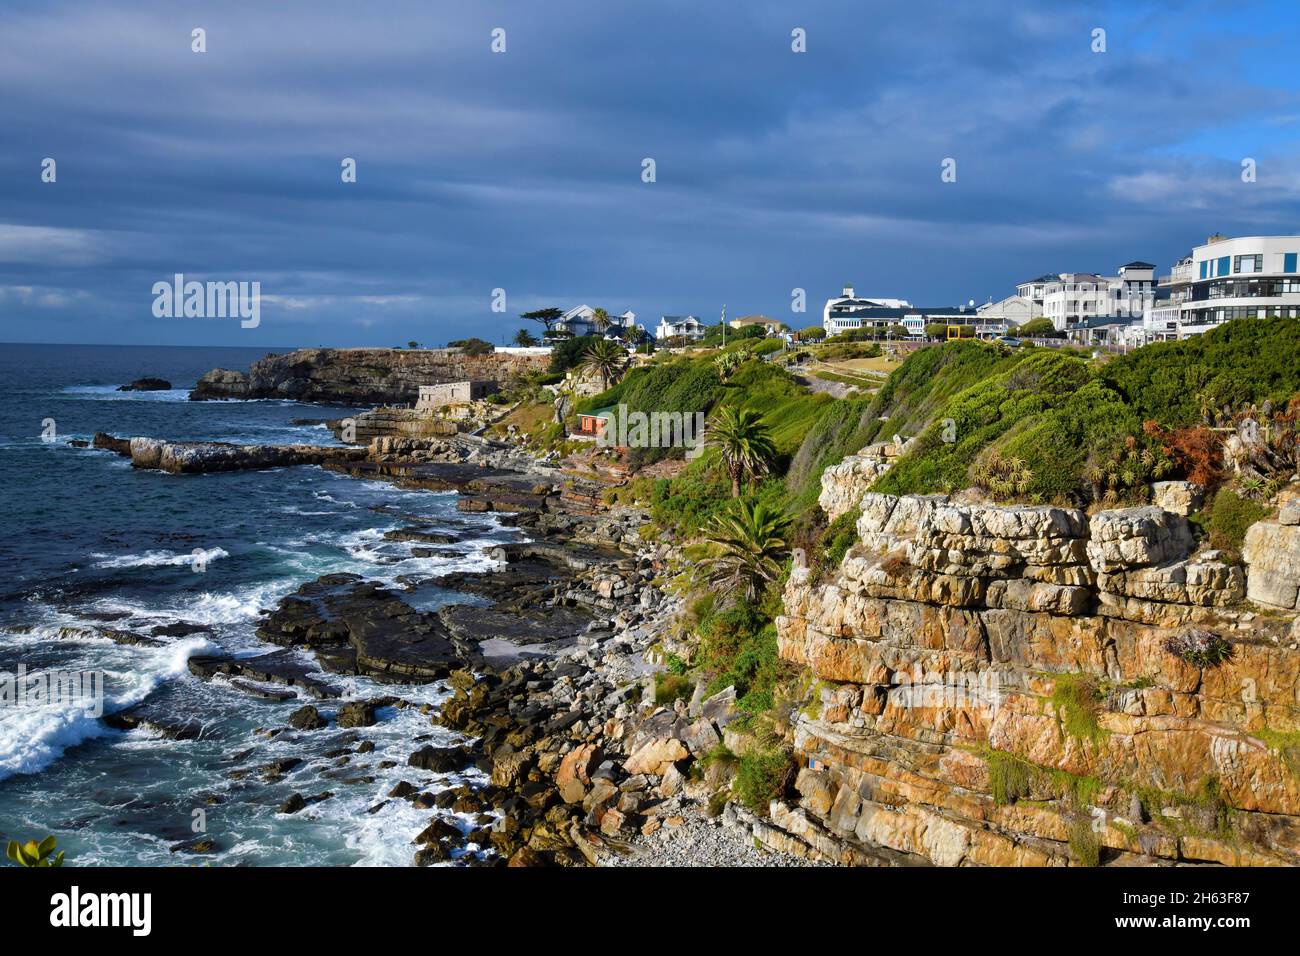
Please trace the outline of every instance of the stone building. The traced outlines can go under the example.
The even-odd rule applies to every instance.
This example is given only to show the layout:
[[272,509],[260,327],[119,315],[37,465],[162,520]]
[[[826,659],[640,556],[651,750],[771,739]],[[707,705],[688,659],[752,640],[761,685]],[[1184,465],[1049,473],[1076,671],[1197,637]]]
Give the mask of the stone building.
[[499,390],[499,386],[493,381],[476,380],[444,383],[432,385],[420,385],[416,409],[436,409],[450,405],[469,402],[485,398]]

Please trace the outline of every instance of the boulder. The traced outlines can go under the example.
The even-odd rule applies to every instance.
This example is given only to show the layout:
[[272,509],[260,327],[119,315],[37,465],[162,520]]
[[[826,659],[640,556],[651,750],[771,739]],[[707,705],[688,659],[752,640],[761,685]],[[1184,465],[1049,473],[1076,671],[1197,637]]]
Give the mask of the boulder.
[[1088,561],[1096,572],[1105,573],[1180,561],[1188,556],[1195,542],[1187,519],[1154,506],[1142,506],[1099,512],[1092,516],[1090,523],[1091,537],[1087,546]]
[[674,738],[659,738],[647,741],[632,754],[624,763],[624,771],[630,774],[645,773],[659,776],[666,772],[669,766],[689,756],[689,752],[682,742]]
[[582,802],[591,781],[590,772],[599,761],[599,753],[594,744],[582,744],[570,751],[563,759],[556,774],[556,785],[563,800],[570,804],[578,804]]
[[325,727],[327,723],[314,705],[307,705],[300,708],[290,715],[288,722],[291,727],[302,730],[313,730]]
[[1247,596],[1250,600],[1269,606],[1290,609],[1300,608],[1300,525],[1287,525],[1272,521],[1261,521],[1249,526],[1242,549],[1242,556],[1247,566]]
[[126,392],[133,391],[150,391],[169,390],[173,387],[170,382],[161,378],[151,377],[144,377],[125,385],[119,386],[117,390]]
[[1152,483],[1152,504],[1171,513],[1187,516],[1200,508],[1203,501],[1203,487],[1195,483],[1186,481],[1164,481]]

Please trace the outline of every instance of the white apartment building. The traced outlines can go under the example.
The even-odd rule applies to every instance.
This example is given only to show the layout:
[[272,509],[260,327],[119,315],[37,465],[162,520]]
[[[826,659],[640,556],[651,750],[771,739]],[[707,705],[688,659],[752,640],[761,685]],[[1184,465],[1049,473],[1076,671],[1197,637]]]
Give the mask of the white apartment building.
[[1057,331],[1071,332],[1088,342],[1093,339],[1092,331],[1101,327],[1128,325],[1142,318],[1146,310],[1154,306],[1156,294],[1155,265],[1135,260],[1119,268],[1117,276],[1111,277],[1087,273],[1065,273],[1042,285],[1042,314],[1052,322]]
[[1300,236],[1222,238],[1215,235],[1205,244],[1192,250],[1188,281],[1181,299],[1182,323],[1186,329],[1201,329],[1239,318],[1261,318],[1273,316],[1298,317],[1300,309]]
[[1175,264],[1169,275],[1159,278],[1160,297],[1144,315],[1140,337],[1144,342],[1181,339],[1203,332],[1231,319],[1278,316],[1300,318],[1300,236],[1248,237],[1228,238],[1215,234]]

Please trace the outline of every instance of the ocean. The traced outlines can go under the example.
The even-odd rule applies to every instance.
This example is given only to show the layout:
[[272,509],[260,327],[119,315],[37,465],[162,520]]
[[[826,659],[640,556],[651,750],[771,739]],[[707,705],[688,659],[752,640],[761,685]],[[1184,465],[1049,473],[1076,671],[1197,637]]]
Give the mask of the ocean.
[[[428,610],[453,598],[435,585],[440,573],[490,568],[484,548],[519,536],[490,515],[457,514],[454,493],[411,491],[309,467],[191,476],[133,470],[125,457],[70,444],[95,434],[252,443],[336,443],[324,425],[294,424],[293,419],[341,418],[348,409],[284,401],[188,402],[187,391],[212,367],[245,369],[266,350],[215,348],[3,345],[0,353],[0,678],[25,673],[99,674],[106,714],[145,703],[151,711],[202,724],[200,738],[176,741],[151,730],[111,730],[82,701],[25,699],[0,703],[0,841],[56,836],[69,865],[410,865],[415,849],[410,840],[430,821],[429,812],[386,796],[400,779],[434,791],[473,779],[477,771],[440,776],[406,767],[406,757],[421,744],[455,740],[415,708],[381,708],[375,727],[266,735],[305,702],[332,714],[335,702],[268,701],[223,682],[205,682],[187,671],[190,656],[219,653],[249,656],[277,649],[255,637],[259,612],[322,573],[351,572],[386,583],[422,582],[404,598]],[[401,525],[384,507],[455,527],[463,541],[432,557],[412,557],[410,544],[383,540],[384,531]],[[443,684],[392,687],[363,678],[334,678],[352,699],[394,694],[435,708],[449,693]],[[154,627],[183,622],[209,628],[158,647],[122,645],[86,632],[104,626],[149,636]],[[305,757],[304,763],[278,781],[238,773],[284,757]],[[291,816],[276,811],[289,794],[324,792],[334,795]],[[169,380],[170,392],[118,392],[116,387],[146,375]],[[200,856],[177,850],[178,845],[200,838],[212,840],[214,851]],[[339,757],[339,752],[367,740],[375,745],[367,755]]]

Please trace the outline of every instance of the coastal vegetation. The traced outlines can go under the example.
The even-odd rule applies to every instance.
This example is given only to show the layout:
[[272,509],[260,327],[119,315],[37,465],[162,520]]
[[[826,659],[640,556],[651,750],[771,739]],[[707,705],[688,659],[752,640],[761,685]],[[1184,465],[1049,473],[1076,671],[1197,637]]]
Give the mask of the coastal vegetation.
[[64,851],[56,852],[57,840],[52,834],[39,842],[34,840],[23,843],[16,841],[8,841],[6,849],[6,858],[19,866],[30,868],[41,868],[62,867],[64,859]]
[[[820,361],[889,361],[878,343],[835,340],[773,355],[782,346],[773,339],[728,335],[728,345],[661,351],[633,365],[619,379],[590,360],[595,343],[574,339],[557,345],[552,371],[586,367],[607,387],[574,403],[571,416],[620,405],[634,412],[705,413],[707,445],[699,456],[685,456],[683,448],[632,448],[617,452],[628,478],[606,494],[610,501],[644,507],[652,520],[642,534],[676,541],[696,573],[684,576],[686,654],[656,685],[656,698],[666,702],[685,697],[697,682],[710,694],[734,686],[747,746],[734,748],[732,793],[760,812],[789,781],[791,758],[781,741],[791,707],[808,706],[808,676],[779,657],[775,625],[795,548],[802,549],[815,577],[834,570],[857,539],[856,511],[829,520],[818,504],[822,472],[873,443],[907,444],[906,451],[873,483],[872,490],[903,495],[978,489],[990,500],[1107,508],[1146,502],[1153,482],[1183,478],[1202,486],[1205,496],[1190,518],[1215,548],[1236,551],[1249,525],[1270,512],[1264,502],[1276,487],[1275,476],[1294,473],[1295,395],[1300,392],[1300,352],[1284,319],[1229,324],[1198,339],[1150,346],[1120,357],[1097,357],[1075,348],[1028,349],[963,339],[914,349],[876,387],[837,399],[811,390],[795,375],[797,353]],[[1098,721],[1106,691],[1084,675],[1057,675],[1049,702],[1063,737],[1098,744],[1107,736]],[[1014,802],[1036,774],[1000,758],[990,762],[995,792]],[[1273,437],[1250,457],[1233,460],[1231,436],[1252,421]],[[1229,650],[1214,642],[1179,655],[1201,666],[1215,666]],[[1096,847],[1079,833],[1070,841],[1080,862],[1095,862]]]

